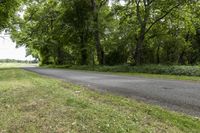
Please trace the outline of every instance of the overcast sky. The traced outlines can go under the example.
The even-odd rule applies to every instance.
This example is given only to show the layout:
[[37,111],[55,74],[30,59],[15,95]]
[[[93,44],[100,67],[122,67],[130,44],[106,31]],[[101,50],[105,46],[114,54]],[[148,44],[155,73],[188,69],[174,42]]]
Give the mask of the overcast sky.
[[8,35],[3,39],[2,36],[6,36],[2,33],[0,35],[0,59],[10,59],[25,60],[32,60],[32,57],[31,56],[27,57],[25,57],[26,55],[26,51],[24,47],[16,48],[16,44],[13,42],[12,41]]

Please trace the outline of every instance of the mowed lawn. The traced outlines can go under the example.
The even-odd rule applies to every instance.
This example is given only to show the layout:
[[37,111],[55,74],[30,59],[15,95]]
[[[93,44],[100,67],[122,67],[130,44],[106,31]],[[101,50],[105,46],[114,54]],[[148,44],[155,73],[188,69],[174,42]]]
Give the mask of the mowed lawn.
[[115,96],[110,94],[100,93],[75,85],[62,81],[42,76],[16,68],[2,68],[0,70],[0,133],[8,132],[15,133],[33,133],[37,132],[48,133],[96,133],[100,132],[107,133],[131,133],[148,132],[161,133],[166,132],[173,133],[177,133],[186,132],[184,133],[200,132],[200,120],[192,117],[164,110],[159,107],[145,104],[131,99]]

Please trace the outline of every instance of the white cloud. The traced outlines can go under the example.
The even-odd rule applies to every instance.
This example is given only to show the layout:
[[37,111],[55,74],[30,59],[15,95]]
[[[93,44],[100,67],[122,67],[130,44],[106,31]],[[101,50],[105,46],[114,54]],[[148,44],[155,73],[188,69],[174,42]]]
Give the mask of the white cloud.
[[[9,59],[24,60],[32,60],[34,59],[30,56],[28,57],[24,57],[26,56],[26,52],[25,47],[16,48],[16,44],[13,42],[12,41],[10,37],[9,36],[9,35],[4,36],[3,32],[1,35],[0,33],[0,59]],[[2,38],[3,37],[5,38]]]

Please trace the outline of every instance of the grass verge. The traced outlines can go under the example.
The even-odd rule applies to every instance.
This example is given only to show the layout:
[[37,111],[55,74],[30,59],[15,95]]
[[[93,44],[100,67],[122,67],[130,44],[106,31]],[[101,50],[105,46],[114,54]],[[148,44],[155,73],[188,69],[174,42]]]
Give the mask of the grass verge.
[[169,111],[164,110],[159,107],[137,102],[133,100],[108,94],[103,94],[83,88],[83,87],[78,86],[58,80],[40,76],[36,74],[15,68],[8,69],[0,69],[0,132],[30,133],[37,132],[47,132],[64,133],[68,132],[73,133],[79,132],[84,133],[96,133],[100,132],[104,133],[147,132],[163,133],[164,132],[176,133],[181,132],[192,132],[196,133],[200,131],[200,123],[199,119]]

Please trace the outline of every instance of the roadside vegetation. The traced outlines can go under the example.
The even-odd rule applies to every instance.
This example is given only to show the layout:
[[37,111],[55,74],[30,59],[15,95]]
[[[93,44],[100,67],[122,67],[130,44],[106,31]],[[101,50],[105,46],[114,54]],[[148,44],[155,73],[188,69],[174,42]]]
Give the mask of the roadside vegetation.
[[[74,65],[115,65],[130,64],[134,65],[149,64],[189,65],[195,65],[200,63],[200,18],[200,0],[155,0],[72,0],[51,0],[29,1],[23,0],[26,2],[21,4],[27,8],[22,9],[24,13],[24,16],[17,15],[13,18],[11,30],[12,39],[17,42],[17,46],[26,46],[27,50],[27,54],[39,59],[41,65],[47,65],[51,64],[58,65],[63,65],[67,64]],[[164,71],[163,69],[155,72],[158,73],[160,71]],[[168,74],[168,69],[164,72]],[[172,73],[176,73],[174,70]]]
[[185,76],[200,76],[200,67],[198,66],[172,66],[156,65],[152,65],[134,66],[125,65],[123,66],[77,66],[63,65],[59,66],[53,65],[48,65],[45,67],[60,68],[64,68],[85,70],[105,72],[124,72],[137,73],[141,73],[158,74],[174,75]]
[[152,65],[134,66],[127,65],[119,66],[86,66],[68,65],[44,65],[40,67],[49,68],[59,68],[64,69],[79,70],[90,71],[103,72],[107,72],[112,74],[123,75],[136,76],[140,76],[150,78],[173,79],[178,80],[179,80],[200,81],[200,67],[198,66],[175,66],[157,65]]
[[67,83],[63,81],[41,76],[30,72],[15,68],[0,68],[0,120],[0,132],[17,132],[21,133],[30,132],[55,132],[59,133],[72,132],[92,133],[97,132],[141,132],[156,132],[154,133],[168,132],[172,133],[183,132],[187,133],[192,132],[196,133],[200,131],[200,119],[173,112],[167,111],[156,106],[149,105],[130,99],[105,93],[96,92],[83,87]]

